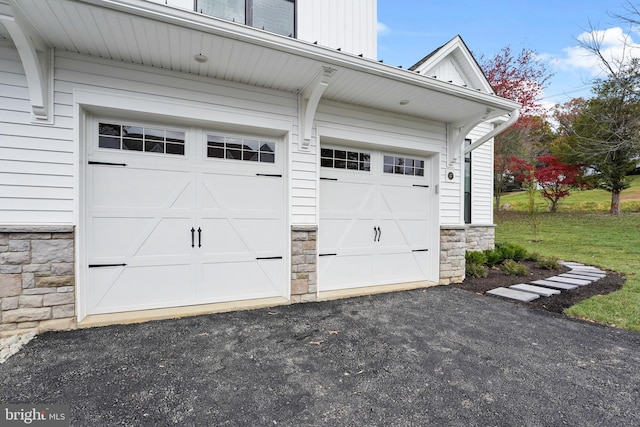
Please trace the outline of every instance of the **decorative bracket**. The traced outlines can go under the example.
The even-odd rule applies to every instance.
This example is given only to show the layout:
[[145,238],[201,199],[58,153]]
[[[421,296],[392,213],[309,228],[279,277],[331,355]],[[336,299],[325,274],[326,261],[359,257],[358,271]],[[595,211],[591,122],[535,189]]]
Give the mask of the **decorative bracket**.
[[462,148],[464,140],[471,130],[481,123],[487,120],[489,116],[494,110],[487,107],[485,111],[481,113],[464,119],[457,122],[447,124],[447,152],[448,162],[450,166],[460,159],[462,154]]
[[6,28],[18,51],[24,69],[28,87],[33,120],[36,123],[52,123],[53,119],[52,114],[53,88],[52,51],[22,14],[15,0],[10,0],[10,7],[14,16],[0,14],[0,20]]
[[319,102],[324,92],[327,88],[330,80],[337,70],[327,66],[323,66],[321,71],[314,79],[311,83],[306,86],[301,95],[301,101],[302,108],[301,115],[302,135],[301,148],[307,150],[309,149],[312,133],[313,122]]

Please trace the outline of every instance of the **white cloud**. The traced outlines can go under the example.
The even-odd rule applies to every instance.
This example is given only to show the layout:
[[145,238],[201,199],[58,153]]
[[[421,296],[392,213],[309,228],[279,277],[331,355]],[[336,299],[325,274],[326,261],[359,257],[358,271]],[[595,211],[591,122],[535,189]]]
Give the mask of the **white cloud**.
[[[618,64],[625,62],[634,57],[640,57],[640,45],[633,40],[632,34],[626,33],[619,27],[614,27],[603,30],[596,30],[589,32],[584,32],[577,37],[578,42],[589,43],[595,41],[600,44],[600,49],[605,59],[614,67]],[[550,60],[552,64],[563,71],[576,71],[585,70],[589,72],[591,76],[598,76],[603,74],[604,70],[599,59],[593,52],[579,44],[563,49],[564,56]]]
[[381,22],[377,22],[377,32],[378,36],[385,36],[390,34],[391,33],[391,29],[385,24]]

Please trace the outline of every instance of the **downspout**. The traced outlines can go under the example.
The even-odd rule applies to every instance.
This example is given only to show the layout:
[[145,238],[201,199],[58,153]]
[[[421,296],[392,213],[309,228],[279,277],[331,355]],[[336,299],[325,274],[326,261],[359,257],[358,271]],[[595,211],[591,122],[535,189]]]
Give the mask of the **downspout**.
[[465,147],[464,154],[466,154],[474,150],[495,136],[501,133],[514,124],[518,120],[520,113],[520,109],[514,109],[511,113],[509,119],[483,136],[475,142],[469,146]]

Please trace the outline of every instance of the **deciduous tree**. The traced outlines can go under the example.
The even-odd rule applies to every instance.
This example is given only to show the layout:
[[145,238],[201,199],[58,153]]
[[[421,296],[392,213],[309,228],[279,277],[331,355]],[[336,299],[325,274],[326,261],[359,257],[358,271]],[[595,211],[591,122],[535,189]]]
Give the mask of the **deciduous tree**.
[[571,189],[578,187],[580,183],[579,179],[583,176],[582,169],[579,165],[571,165],[563,163],[553,155],[537,156],[537,163],[535,168],[534,175],[540,188],[540,193],[549,203],[550,212],[556,212],[558,203],[562,199],[569,196]]
[[553,74],[547,69],[545,63],[538,58],[536,51],[529,49],[524,49],[518,54],[514,53],[509,45],[492,57],[479,56],[479,62],[480,66],[496,94],[502,97],[517,101],[523,105],[519,120],[511,128],[494,138],[494,194],[496,198],[496,208],[500,207],[500,197],[509,178],[509,157],[528,157],[540,133],[535,131],[545,123],[546,111],[542,105],[541,100],[543,92]]

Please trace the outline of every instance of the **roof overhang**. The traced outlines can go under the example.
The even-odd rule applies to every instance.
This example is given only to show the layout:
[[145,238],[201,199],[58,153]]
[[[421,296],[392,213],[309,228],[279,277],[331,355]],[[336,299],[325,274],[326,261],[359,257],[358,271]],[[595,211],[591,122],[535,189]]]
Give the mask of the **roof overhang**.
[[[293,93],[320,95],[322,99],[448,123],[461,123],[478,116],[488,121],[521,108],[518,103],[472,89],[461,87],[410,71],[339,51],[192,12],[142,0],[4,0],[0,0],[0,14],[8,18],[11,13],[23,16],[39,45],[43,43],[50,48],[126,62],[152,66],[170,70]],[[313,86],[328,68],[334,70],[319,94]],[[195,60],[195,54],[210,58],[205,64]],[[1,30],[0,37],[7,36],[7,31]]]

